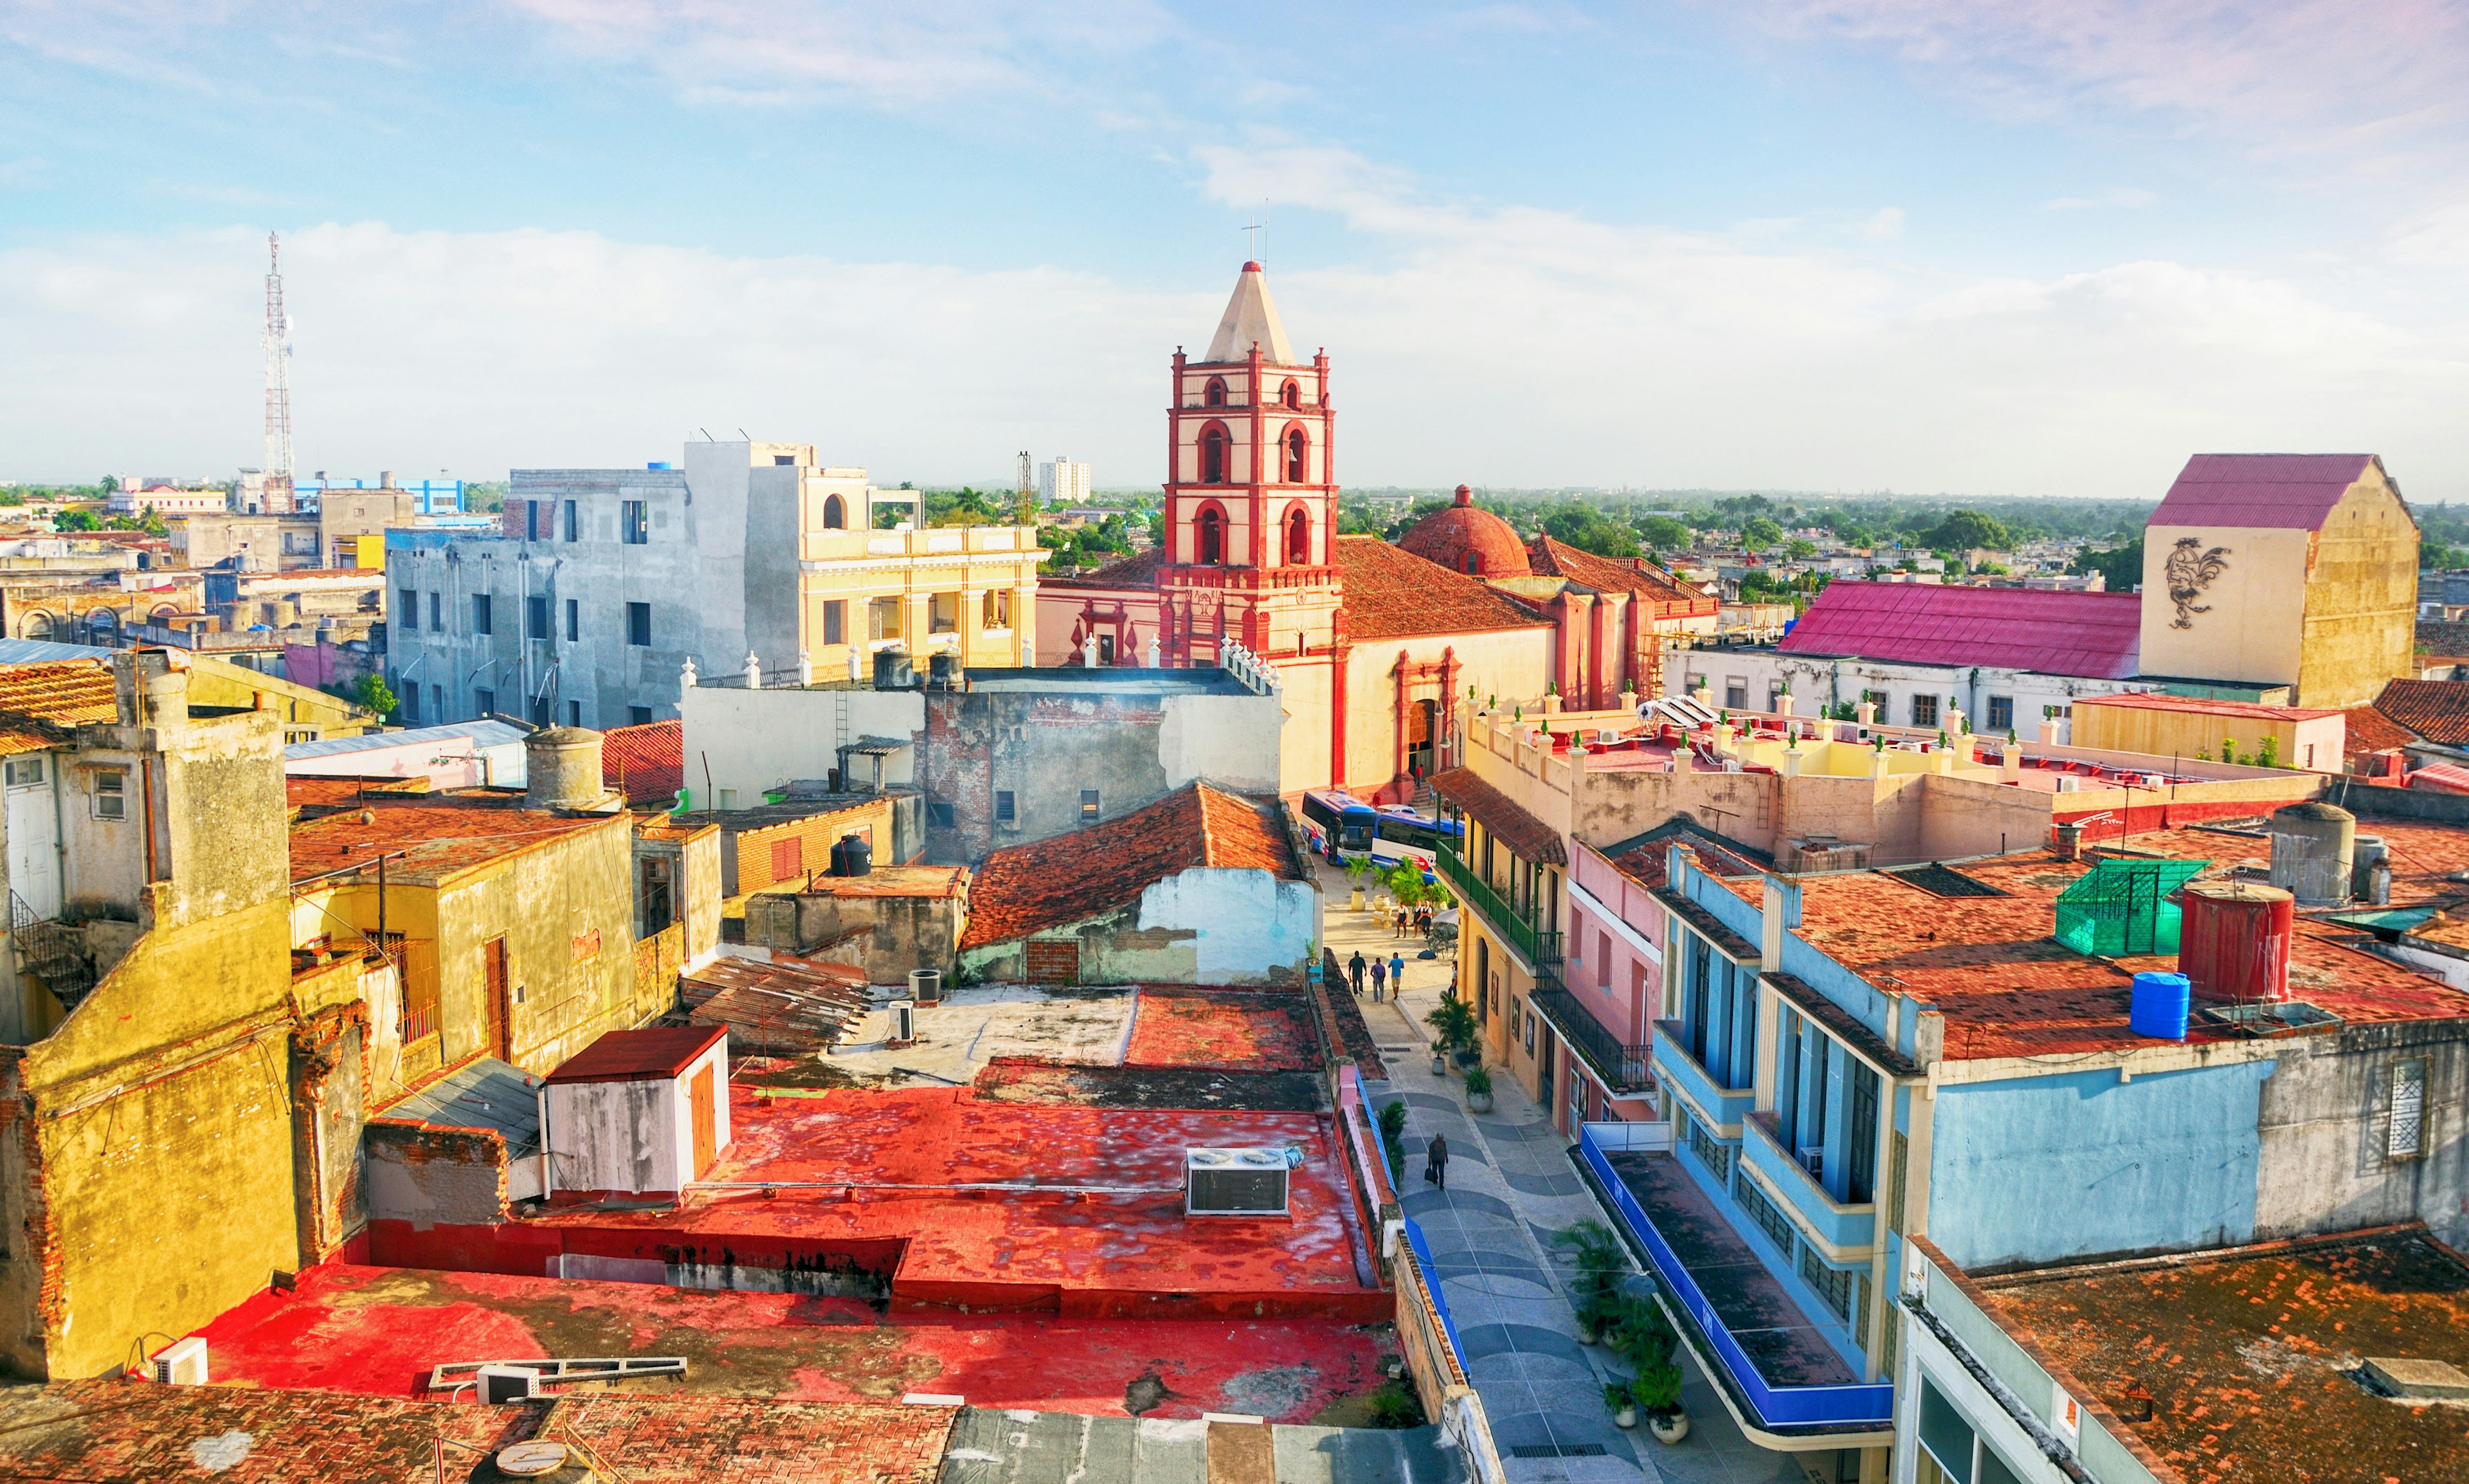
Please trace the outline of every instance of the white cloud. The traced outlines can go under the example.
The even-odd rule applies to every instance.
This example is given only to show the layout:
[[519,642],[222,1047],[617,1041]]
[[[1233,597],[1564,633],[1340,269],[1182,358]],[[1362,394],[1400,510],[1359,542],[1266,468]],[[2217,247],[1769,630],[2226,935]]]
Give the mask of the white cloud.
[[1862,223],[1862,236],[1873,241],[1890,241],[1899,239],[1904,235],[1905,223],[1904,214],[1900,207],[1885,207],[1875,213]]
[[2061,197],[2042,202],[2042,209],[2050,211],[2067,211],[2108,207],[2134,209],[2156,204],[2159,198],[2157,193],[2144,188],[2115,188],[2088,197]]

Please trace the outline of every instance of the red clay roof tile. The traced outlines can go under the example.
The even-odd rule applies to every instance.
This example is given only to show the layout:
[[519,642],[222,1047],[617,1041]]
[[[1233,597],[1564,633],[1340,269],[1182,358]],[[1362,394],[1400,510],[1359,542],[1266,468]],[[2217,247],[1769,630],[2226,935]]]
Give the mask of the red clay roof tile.
[[1671,615],[1714,614],[1719,610],[1719,599],[1683,587],[1671,573],[1641,559],[1613,559],[1586,552],[1540,534],[1529,545],[1531,570],[1536,575],[1560,576],[1600,591],[1629,592],[1643,599],[1670,606]]
[[2430,741],[2446,746],[2469,746],[2469,682],[2395,679],[2388,683],[2373,704],[2373,708],[2389,721]]
[[683,784],[681,720],[669,720],[611,729],[603,733],[602,751],[604,786],[625,792],[630,801],[651,806],[663,806],[673,801]]
[[1550,627],[1550,621],[1488,585],[1369,536],[1340,536],[1334,542],[1333,563],[1342,568],[1349,638],[1358,640]]

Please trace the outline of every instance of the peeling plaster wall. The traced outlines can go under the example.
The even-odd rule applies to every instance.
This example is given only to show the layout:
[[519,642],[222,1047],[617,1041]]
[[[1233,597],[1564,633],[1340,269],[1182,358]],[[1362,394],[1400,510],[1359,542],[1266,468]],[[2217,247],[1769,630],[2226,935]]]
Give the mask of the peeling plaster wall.
[[[1193,868],[1150,885],[1136,904],[1031,936],[1037,940],[1076,939],[1080,984],[1289,985],[1302,982],[1321,933],[1321,893],[1308,882],[1285,881],[1258,869]],[[963,969],[984,979],[1019,981],[1027,977],[1023,939],[973,949],[961,957]]]
[[[2457,1247],[2469,1239],[2469,1040],[2458,1023],[2359,1026],[2338,1034],[2294,1040],[2277,1056],[2277,1070],[2264,1085],[2259,1114],[2262,1145],[2255,1236],[2265,1240],[2424,1219],[2440,1239]],[[2391,1094],[2395,1068],[2411,1060],[2425,1063],[2421,1155],[2397,1159],[2389,1153]]]
[[[380,1120],[366,1129],[364,1188],[370,1222],[406,1222],[414,1232],[440,1226],[487,1225],[507,1220],[508,1150],[503,1138],[493,1131],[427,1129]],[[382,1253],[372,1253],[374,1260],[385,1261]]]

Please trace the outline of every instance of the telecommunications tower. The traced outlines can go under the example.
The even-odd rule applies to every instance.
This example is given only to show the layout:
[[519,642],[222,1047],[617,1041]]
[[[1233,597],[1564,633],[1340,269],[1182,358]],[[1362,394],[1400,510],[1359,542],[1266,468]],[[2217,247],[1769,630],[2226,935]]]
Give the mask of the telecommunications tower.
[[265,279],[265,324],[261,342],[265,355],[265,390],[264,509],[268,513],[288,512],[293,508],[293,448],[288,365],[291,352],[288,337],[290,323],[285,311],[283,284],[279,263],[279,237],[269,233],[269,270]]

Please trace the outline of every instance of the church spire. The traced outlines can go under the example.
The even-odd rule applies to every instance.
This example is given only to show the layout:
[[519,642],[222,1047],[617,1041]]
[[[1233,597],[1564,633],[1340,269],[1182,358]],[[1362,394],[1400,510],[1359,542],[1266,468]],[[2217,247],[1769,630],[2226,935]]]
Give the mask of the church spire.
[[1231,363],[1244,360],[1257,342],[1266,363],[1291,366],[1298,363],[1265,283],[1264,273],[1257,262],[1245,262],[1225,313],[1203,359],[1202,363]]

